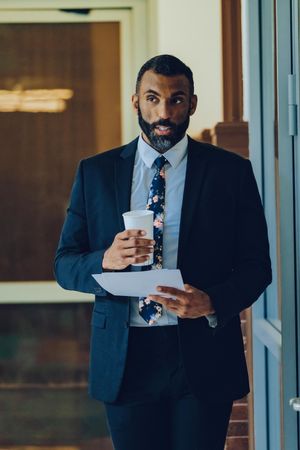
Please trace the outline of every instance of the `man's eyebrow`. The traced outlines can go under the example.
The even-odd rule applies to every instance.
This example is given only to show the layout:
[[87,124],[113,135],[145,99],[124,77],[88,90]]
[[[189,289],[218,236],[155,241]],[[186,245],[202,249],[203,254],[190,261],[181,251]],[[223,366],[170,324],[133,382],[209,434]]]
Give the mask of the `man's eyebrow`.
[[184,91],[181,90],[177,91],[171,94],[171,97],[182,95],[187,96],[188,94]]
[[160,94],[154,90],[153,89],[149,89],[143,94],[153,94],[157,96],[160,96]]
[[[187,93],[181,90],[179,90],[171,94],[171,97],[182,95],[187,96]],[[148,89],[144,94],[153,94],[160,97],[161,95],[159,93],[152,89]]]

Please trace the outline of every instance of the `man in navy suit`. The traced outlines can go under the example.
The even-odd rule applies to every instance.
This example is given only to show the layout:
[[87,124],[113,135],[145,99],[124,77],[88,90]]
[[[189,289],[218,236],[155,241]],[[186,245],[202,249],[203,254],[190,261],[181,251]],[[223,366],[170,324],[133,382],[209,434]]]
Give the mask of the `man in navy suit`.
[[[92,318],[89,394],[104,402],[115,450],[222,450],[224,446],[233,400],[246,396],[249,388],[239,313],[257,300],[272,279],[267,230],[263,209],[250,162],[242,157],[214,146],[194,141],[186,135],[190,116],[194,113],[197,103],[191,69],[174,56],[160,55],[149,60],[140,68],[132,101],[141,127],[141,135],[129,144],[81,161],[76,176],[55,262],[56,279],[63,288],[95,294],[96,298]],[[159,257],[164,268],[181,270],[185,286],[184,291],[161,285],[161,295],[148,295],[147,304],[160,305],[161,316],[150,322],[141,315],[141,299],[115,296],[103,290],[92,278],[92,274],[104,271],[129,271],[134,269],[133,264],[145,262],[153,252],[158,252],[155,240],[146,239],[143,230],[124,230],[122,214],[128,210],[145,209],[151,195],[150,204],[160,198],[164,207],[163,236]],[[157,169],[157,161],[164,157],[163,169]],[[154,183],[160,194],[152,196]]]

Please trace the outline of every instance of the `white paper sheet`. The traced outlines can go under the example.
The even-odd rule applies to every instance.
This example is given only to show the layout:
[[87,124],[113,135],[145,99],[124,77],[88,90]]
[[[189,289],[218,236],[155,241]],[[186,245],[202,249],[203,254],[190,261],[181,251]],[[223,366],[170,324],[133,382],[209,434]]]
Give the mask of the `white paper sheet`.
[[99,285],[111,294],[123,296],[144,297],[151,294],[160,294],[156,289],[157,285],[165,286],[169,286],[184,290],[184,286],[180,270],[176,269],[173,270],[165,269],[153,270],[137,272],[107,272],[100,274],[94,274],[92,275]]

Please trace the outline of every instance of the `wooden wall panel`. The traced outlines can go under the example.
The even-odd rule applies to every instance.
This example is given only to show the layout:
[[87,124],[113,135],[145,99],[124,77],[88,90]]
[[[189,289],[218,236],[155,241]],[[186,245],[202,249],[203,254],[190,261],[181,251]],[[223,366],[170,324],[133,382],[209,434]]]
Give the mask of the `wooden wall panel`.
[[223,102],[224,122],[243,121],[243,92],[242,69],[242,47],[241,24],[241,0],[222,0],[222,43],[223,65]]

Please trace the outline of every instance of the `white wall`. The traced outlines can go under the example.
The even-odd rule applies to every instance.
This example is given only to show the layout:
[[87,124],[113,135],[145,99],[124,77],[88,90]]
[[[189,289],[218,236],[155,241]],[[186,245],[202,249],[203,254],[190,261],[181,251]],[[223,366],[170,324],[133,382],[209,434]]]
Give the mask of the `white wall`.
[[192,136],[198,134],[205,128],[212,128],[215,124],[223,119],[222,105],[223,101],[222,95],[222,59],[221,36],[221,0],[156,0],[155,10],[156,22],[153,27],[157,29],[156,44],[157,54],[166,53],[173,54],[183,60],[193,70],[195,85],[195,92],[198,96],[198,108],[191,120],[189,132]]

